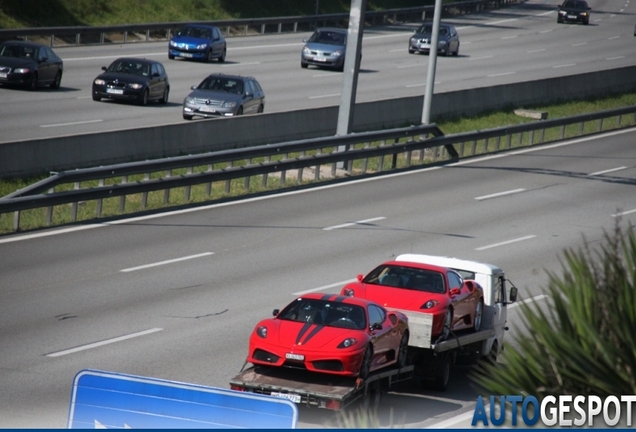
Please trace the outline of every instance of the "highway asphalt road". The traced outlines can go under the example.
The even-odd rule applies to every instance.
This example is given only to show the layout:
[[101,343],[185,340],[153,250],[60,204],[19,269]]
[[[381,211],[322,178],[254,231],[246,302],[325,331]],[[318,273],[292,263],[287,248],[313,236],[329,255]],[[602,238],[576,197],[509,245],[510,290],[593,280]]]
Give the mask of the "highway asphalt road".
[[[228,38],[228,54],[226,63],[205,63],[167,59],[167,41],[106,46],[60,47],[55,50],[64,59],[65,69],[61,90],[41,89],[35,92],[0,87],[0,143],[4,142],[178,123],[184,122],[181,115],[182,101],[191,89],[210,73],[253,75],[258,79],[266,93],[266,113],[339,105],[343,82],[342,73],[313,68],[300,69],[301,40],[311,33],[298,33],[249,37]],[[636,3],[620,0],[589,0],[593,12],[589,26],[556,24],[556,6],[561,0],[531,0],[513,7],[447,19],[458,28],[462,45],[458,57],[438,58],[434,92],[444,92],[629,66],[634,65],[634,18]],[[429,57],[425,55],[408,55],[406,42],[417,24],[404,24],[365,30],[361,71],[358,85],[357,102],[364,102],[424,94]],[[169,104],[144,107],[104,101],[97,103],[91,100],[91,84],[102,68],[119,56],[140,56],[162,61],[170,77],[171,91]]]
[[[448,255],[498,264],[518,288],[523,299],[539,299],[547,281],[546,270],[560,271],[558,260],[564,248],[578,248],[586,240],[595,246],[614,225],[617,213],[624,213],[620,223],[636,222],[634,191],[636,184],[636,130],[625,131],[471,160],[447,166],[268,197],[115,222],[1,237],[0,245],[0,427],[65,428],[72,380],[79,370],[90,368],[227,388],[244,363],[249,335],[257,321],[307,291],[334,293],[360,273],[366,273],[377,264],[405,252]],[[384,398],[380,421],[412,428],[430,426],[472,410],[477,396],[468,383],[465,369],[457,369],[445,394],[406,384]],[[318,428],[338,422],[338,417],[327,411],[301,409],[299,426]],[[508,342],[519,332],[517,307],[510,308]]]

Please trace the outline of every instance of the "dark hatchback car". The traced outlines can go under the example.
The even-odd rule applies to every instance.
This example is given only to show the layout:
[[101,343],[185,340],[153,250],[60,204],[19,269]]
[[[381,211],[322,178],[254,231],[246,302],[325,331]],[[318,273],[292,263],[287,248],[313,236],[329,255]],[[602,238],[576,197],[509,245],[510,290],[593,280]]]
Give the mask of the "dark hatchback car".
[[53,90],[60,87],[63,71],[63,60],[57,56],[51,48],[38,43],[18,41],[6,41],[0,44],[0,84],[18,85],[33,90],[43,85],[49,85]]
[[[459,36],[454,26],[446,23],[440,23],[438,38],[438,53],[448,56],[451,55],[458,56],[460,44]],[[425,23],[421,25],[409,39],[408,46],[408,52],[412,54],[417,52],[422,53],[430,53],[432,38],[432,33],[433,23]]]
[[162,105],[168,102],[170,87],[167,74],[163,65],[156,61],[139,58],[119,58],[107,67],[101,67],[105,72],[95,78],[92,87],[92,97],[94,101],[99,101],[103,98],[136,102],[146,106],[149,101],[158,100]]
[[255,78],[236,75],[212,74],[204,79],[198,86],[192,86],[192,91],[185,99],[183,105],[183,118],[190,121],[194,116],[209,117],[228,117],[251,113],[263,113],[265,104],[265,95],[260,85]]
[[198,25],[189,25],[180,29],[172,38],[169,42],[168,55],[169,60],[178,57],[192,59],[203,60],[209,62],[216,59],[220,62],[224,62],[226,57],[227,51],[226,41],[220,29],[214,26]]
[[557,18],[557,23],[572,22],[585,24],[585,25],[589,24],[591,9],[586,1],[582,0],[566,0],[558,7]]
[[343,71],[344,67],[346,47],[348,31],[346,29],[330,28],[319,28],[313,33],[309,39],[303,41],[305,45],[302,50],[301,55],[301,67],[306,68],[311,65]]

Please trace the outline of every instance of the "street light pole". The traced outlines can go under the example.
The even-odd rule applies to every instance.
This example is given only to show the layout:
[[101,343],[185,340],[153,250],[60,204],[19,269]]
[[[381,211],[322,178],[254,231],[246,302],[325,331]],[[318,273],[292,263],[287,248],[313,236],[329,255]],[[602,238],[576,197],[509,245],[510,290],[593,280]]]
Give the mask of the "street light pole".
[[430,124],[430,115],[434,86],[436,66],[439,37],[439,30],[441,18],[442,0],[436,0],[435,5],[432,32],[432,37],[430,46],[427,79],[422,117],[422,124]]

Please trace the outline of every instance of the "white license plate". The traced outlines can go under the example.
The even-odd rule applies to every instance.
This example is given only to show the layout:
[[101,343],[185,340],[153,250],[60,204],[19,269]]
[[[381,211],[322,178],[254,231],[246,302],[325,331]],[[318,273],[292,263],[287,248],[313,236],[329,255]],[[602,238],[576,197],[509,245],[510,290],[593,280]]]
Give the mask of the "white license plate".
[[567,17],[570,19],[575,19],[578,17],[575,15],[568,15]]
[[7,73],[0,73],[0,78],[7,78]]
[[206,112],[215,113],[216,111],[217,110],[213,107],[203,106],[199,108],[199,111]]
[[108,88],[107,87],[106,92],[112,94],[117,94],[121,95],[125,92],[123,90],[119,89],[114,89]]
[[295,403],[301,403],[301,396],[296,394],[281,393],[277,392],[272,392],[271,395],[272,396],[289,400]]
[[181,53],[180,56],[187,58],[192,58],[193,56],[193,54],[189,53]]
[[316,57],[315,56],[314,61],[319,62],[325,62],[328,60],[325,58]]
[[286,359],[304,361],[305,358],[304,355],[291,353],[286,353]]

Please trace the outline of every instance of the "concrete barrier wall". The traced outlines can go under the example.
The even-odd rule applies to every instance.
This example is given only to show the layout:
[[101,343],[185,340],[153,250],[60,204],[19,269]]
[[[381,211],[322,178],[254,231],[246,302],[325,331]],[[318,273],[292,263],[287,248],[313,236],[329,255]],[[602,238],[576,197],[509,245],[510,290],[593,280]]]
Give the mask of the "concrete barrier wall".
[[[338,106],[331,107],[191,122],[155,127],[16,142],[0,144],[0,177],[5,178],[44,174],[49,172],[199,153],[334,135],[337,127]],[[527,108],[535,105],[636,91],[636,66],[547,79],[434,94],[431,110],[431,121],[481,114],[485,112],[510,108]],[[353,133],[420,124],[423,105],[423,96],[410,97],[362,103],[355,106]]]

